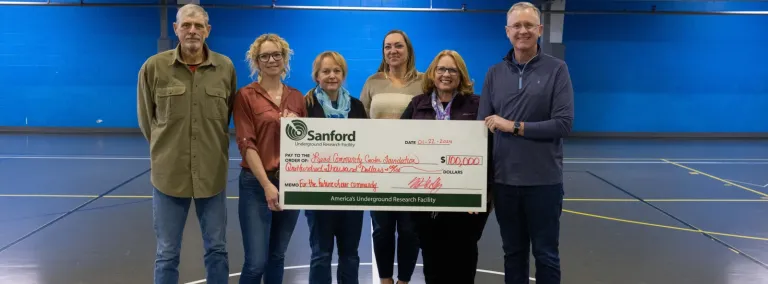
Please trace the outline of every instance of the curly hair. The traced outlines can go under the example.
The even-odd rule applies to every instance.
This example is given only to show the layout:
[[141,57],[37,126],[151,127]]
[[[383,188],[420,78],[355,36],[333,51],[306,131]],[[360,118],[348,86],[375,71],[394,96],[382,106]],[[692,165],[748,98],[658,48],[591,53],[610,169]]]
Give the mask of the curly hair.
[[281,76],[283,80],[284,80],[290,71],[290,64],[291,55],[293,55],[293,51],[286,40],[276,34],[271,34],[263,34],[255,39],[246,52],[246,60],[249,64],[250,72],[251,70],[250,76],[253,80],[254,75],[257,75],[257,82],[262,79],[258,65],[258,59],[261,49],[262,44],[267,41],[273,42],[281,51],[285,68]]

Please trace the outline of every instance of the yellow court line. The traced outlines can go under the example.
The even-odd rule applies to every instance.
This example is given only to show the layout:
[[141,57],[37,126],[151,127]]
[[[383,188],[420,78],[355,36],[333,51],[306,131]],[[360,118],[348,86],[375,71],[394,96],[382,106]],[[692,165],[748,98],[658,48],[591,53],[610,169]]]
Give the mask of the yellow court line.
[[[643,201],[652,202],[768,202],[768,199],[643,199]],[[634,199],[612,199],[590,198],[565,198],[564,201],[579,202],[639,202],[642,200]]]
[[602,219],[626,223],[655,227],[698,233],[706,233],[712,235],[726,236],[731,237],[749,239],[755,240],[768,241],[768,238],[749,236],[716,232],[710,231],[697,230],[686,228],[664,225],[630,220],[611,217],[587,213],[563,209],[563,211],[568,213]]
[[[650,223],[617,218],[587,213],[563,209],[564,212],[596,218],[640,225],[670,229],[690,232],[703,233],[714,235],[724,236],[757,240],[768,241],[768,238],[757,237],[741,235],[707,231],[703,231],[686,228],[671,226]],[[95,198],[99,195],[60,195],[38,194],[0,194],[0,197],[21,197],[54,198]],[[764,202],[768,200],[756,199],[713,199],[709,200],[705,199],[649,199],[645,201],[677,201],[686,202],[713,201],[718,202],[741,201],[745,202],[754,201],[760,201]],[[129,195],[107,195],[102,198],[117,198],[146,199],[151,199],[153,196]],[[567,201],[621,201],[626,202],[639,200],[633,199],[564,199]],[[236,199],[239,197],[233,196],[228,196],[227,199]]]
[[722,182],[731,185],[760,195],[768,198],[768,194],[755,190],[752,189],[742,185],[734,183],[718,177],[700,171],[689,167],[678,164],[679,163],[672,162],[666,159],[660,159],[663,161],[670,164],[686,169],[711,178]]

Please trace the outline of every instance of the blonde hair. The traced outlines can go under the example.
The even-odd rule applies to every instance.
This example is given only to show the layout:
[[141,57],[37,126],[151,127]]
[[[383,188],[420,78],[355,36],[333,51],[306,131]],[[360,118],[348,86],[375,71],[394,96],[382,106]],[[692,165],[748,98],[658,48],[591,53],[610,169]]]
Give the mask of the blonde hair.
[[465,62],[458,52],[451,50],[443,50],[435,57],[429,66],[425,74],[426,77],[422,84],[422,91],[426,94],[431,93],[435,87],[434,81],[435,79],[435,73],[439,60],[444,56],[450,56],[455,62],[458,69],[459,80],[458,92],[462,95],[470,95],[474,93],[474,84],[471,80]]
[[[335,51],[324,51],[317,56],[314,60],[312,70],[312,79],[315,83],[319,85],[317,78],[321,68],[322,62],[326,57],[330,57],[341,67],[344,79],[346,79],[348,72],[348,67],[345,58],[339,53]],[[305,95],[305,102],[310,106],[314,105],[314,100],[312,94],[316,87],[314,87],[308,91]]]
[[392,34],[399,34],[403,37],[408,53],[408,59],[406,63],[406,72],[403,78],[407,81],[410,81],[418,77],[418,72],[415,66],[415,54],[413,46],[409,38],[404,31],[400,30],[390,30],[384,37],[382,41],[382,60],[378,69],[377,72],[382,72],[386,75],[390,67],[386,61],[386,57],[384,53],[384,42],[386,39],[386,37]]
[[250,76],[252,79],[254,75],[257,75],[257,81],[261,81],[262,77],[258,65],[258,57],[260,53],[262,44],[267,41],[273,42],[281,51],[283,57],[282,61],[284,62],[284,69],[281,78],[284,80],[290,71],[290,60],[293,53],[287,41],[276,34],[263,34],[255,39],[255,41],[251,44],[249,49],[246,53],[246,60],[248,61],[250,70]]

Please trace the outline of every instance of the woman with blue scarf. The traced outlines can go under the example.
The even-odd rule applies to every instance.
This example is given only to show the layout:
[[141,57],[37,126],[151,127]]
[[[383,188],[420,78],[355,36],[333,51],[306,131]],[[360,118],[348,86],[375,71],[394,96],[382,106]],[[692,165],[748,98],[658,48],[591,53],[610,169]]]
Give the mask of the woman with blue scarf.
[[[358,252],[358,248],[363,226],[363,211],[346,211],[304,210],[309,225],[311,254],[309,284],[319,283],[328,284],[332,283],[331,263],[334,244],[338,244],[338,258],[337,283],[357,284],[360,259]],[[338,53],[333,51],[326,51],[317,56],[313,63],[312,76],[317,85],[305,95],[308,117],[320,118],[361,119],[367,119],[367,114],[361,101],[351,96],[347,89],[342,86],[348,70],[345,59]]]

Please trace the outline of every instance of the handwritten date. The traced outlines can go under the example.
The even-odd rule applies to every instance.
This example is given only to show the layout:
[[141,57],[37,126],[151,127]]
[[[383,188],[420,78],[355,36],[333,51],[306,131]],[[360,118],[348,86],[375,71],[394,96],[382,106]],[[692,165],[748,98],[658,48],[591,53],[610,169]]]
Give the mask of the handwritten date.
[[426,139],[421,139],[417,140],[417,144],[420,145],[448,145],[452,144],[452,140],[448,139],[437,139],[430,138]]

